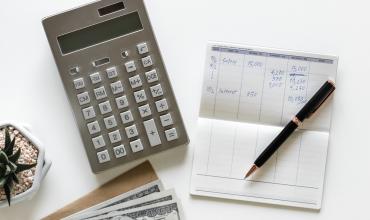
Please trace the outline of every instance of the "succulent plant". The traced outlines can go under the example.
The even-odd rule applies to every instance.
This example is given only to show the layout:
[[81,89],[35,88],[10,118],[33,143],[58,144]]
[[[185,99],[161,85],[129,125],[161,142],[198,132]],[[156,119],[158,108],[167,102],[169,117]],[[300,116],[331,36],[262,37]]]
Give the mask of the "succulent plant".
[[17,174],[23,171],[33,168],[37,164],[20,164],[17,162],[21,154],[21,150],[20,148],[13,154],[15,143],[15,138],[11,139],[9,132],[7,128],[5,128],[5,144],[4,148],[0,150],[0,188],[3,188],[9,205],[10,207],[11,199],[11,194],[14,184],[15,183],[19,184],[19,180]]

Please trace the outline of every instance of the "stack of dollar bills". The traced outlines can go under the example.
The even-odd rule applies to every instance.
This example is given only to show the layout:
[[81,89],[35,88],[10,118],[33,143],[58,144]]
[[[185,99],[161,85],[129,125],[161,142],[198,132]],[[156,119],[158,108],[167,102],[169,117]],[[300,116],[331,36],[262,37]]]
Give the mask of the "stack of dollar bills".
[[111,199],[81,211],[63,219],[66,220],[131,220],[182,220],[184,219],[181,205],[176,195],[174,190],[164,190],[162,183],[158,180],[142,186],[115,197]]

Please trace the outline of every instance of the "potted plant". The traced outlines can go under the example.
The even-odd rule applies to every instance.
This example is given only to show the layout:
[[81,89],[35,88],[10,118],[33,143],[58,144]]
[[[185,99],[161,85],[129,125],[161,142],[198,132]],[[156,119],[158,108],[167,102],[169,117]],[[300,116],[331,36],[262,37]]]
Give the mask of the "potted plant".
[[32,198],[39,188],[42,180],[51,166],[51,162],[44,158],[45,153],[39,141],[26,129],[22,126],[12,123],[2,123],[0,126],[0,208],[8,206]]

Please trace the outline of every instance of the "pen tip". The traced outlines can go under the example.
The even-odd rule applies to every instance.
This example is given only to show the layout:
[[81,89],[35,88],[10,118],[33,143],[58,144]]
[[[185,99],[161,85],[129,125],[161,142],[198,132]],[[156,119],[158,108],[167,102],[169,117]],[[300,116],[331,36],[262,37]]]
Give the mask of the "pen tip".
[[254,173],[258,168],[254,163],[253,165],[250,169],[246,174],[244,178],[245,179],[246,179]]

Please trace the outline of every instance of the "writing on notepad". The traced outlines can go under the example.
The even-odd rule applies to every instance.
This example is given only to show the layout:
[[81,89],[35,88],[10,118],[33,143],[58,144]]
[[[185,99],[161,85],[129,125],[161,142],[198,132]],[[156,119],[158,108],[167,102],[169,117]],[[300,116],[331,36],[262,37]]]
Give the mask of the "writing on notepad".
[[335,78],[337,69],[337,58],[335,57],[272,49],[236,46],[228,44],[215,44],[208,45],[197,134],[196,138],[191,190],[192,194],[278,204],[319,209],[321,205],[321,201],[329,136],[332,101],[327,102],[320,112],[306,122],[303,128],[295,133],[254,177],[248,181],[243,180],[246,170],[259,154],[267,146],[286,124],[313,95],[328,78]]

